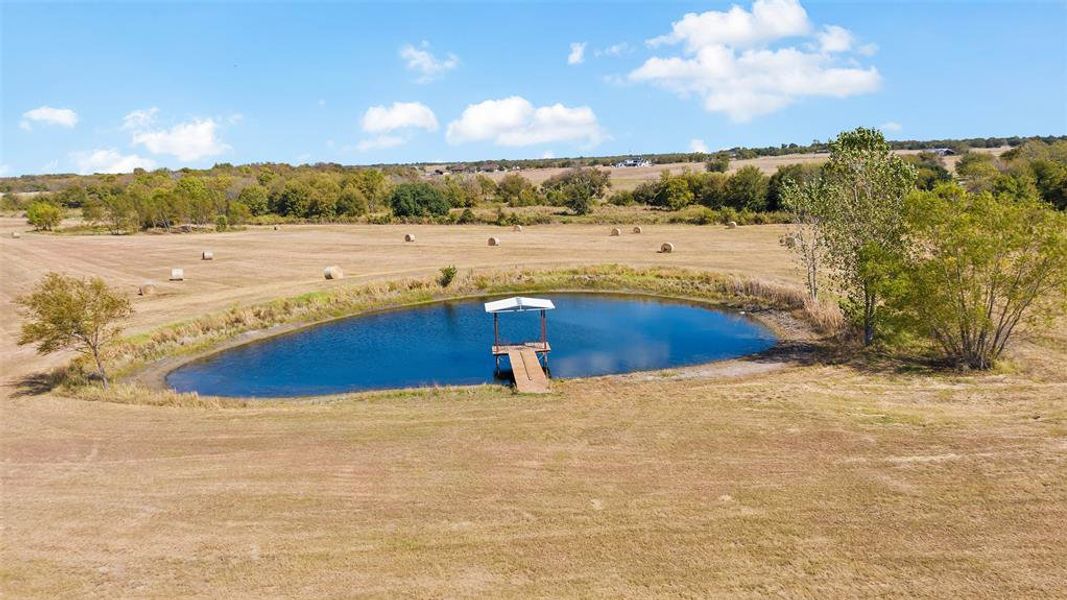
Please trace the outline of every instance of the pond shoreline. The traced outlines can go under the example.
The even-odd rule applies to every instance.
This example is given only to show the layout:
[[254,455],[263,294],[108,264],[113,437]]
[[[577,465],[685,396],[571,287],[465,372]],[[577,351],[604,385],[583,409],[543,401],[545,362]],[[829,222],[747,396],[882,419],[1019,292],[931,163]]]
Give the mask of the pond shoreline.
[[[731,298],[714,299],[658,293],[629,289],[604,290],[577,287],[571,288],[537,290],[538,294],[587,294],[651,300],[663,300],[686,303],[717,311],[746,317],[767,328],[775,335],[776,341],[770,348],[753,354],[667,368],[567,378],[568,381],[604,378],[631,379],[637,377],[655,378],[696,377],[703,373],[714,373],[720,376],[738,376],[753,372],[765,372],[771,364],[775,369],[786,365],[786,361],[766,361],[765,355],[787,342],[809,341],[815,338],[813,328],[789,310],[773,308],[738,309]],[[318,320],[289,323],[244,332],[201,351],[174,355],[149,363],[123,379],[151,390],[174,392],[166,380],[170,373],[184,366],[239,347],[306,330],[342,320],[436,305],[446,303],[490,299],[510,292],[464,294],[412,303],[399,303]],[[320,401],[334,398],[388,391],[415,391],[435,386],[398,387],[320,394],[260,397],[252,396],[219,396],[228,400],[261,402]],[[480,383],[468,385],[448,385],[443,387],[462,388],[496,384]]]

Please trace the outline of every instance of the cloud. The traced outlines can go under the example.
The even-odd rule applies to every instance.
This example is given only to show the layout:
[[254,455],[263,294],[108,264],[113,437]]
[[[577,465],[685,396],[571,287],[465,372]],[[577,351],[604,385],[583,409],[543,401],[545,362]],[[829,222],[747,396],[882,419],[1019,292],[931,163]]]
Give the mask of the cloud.
[[709,153],[710,151],[704,140],[700,139],[691,139],[689,145],[690,152]]
[[633,49],[631,45],[626,42],[620,42],[604,48],[595,50],[594,53],[597,57],[605,56],[610,57],[618,57],[630,53]]
[[418,102],[394,102],[391,106],[379,105],[369,107],[362,117],[361,127],[364,132],[379,135],[359,141],[356,148],[362,152],[399,146],[409,142],[415,130],[436,131],[439,127],[438,121],[432,110],[427,106]]
[[855,40],[853,34],[848,30],[842,27],[834,25],[827,25],[821,31],[816,34],[820,50],[825,53],[831,53],[846,52],[852,49]]
[[363,130],[370,133],[388,132],[403,129],[423,129],[429,131],[436,131],[439,125],[435,115],[429,107],[419,102],[394,102],[391,106],[378,105],[369,107],[362,118],[361,125]]
[[55,108],[48,106],[40,106],[40,107],[24,112],[20,124],[21,128],[28,131],[32,129],[32,124],[37,123],[49,125],[55,125],[69,128],[73,128],[78,122],[79,118],[77,114],[74,110],[67,108]]
[[160,110],[156,107],[150,107],[152,108],[135,110],[124,116],[123,121],[122,129],[127,130],[142,130],[154,124],[157,115]]
[[429,51],[429,42],[423,41],[418,48],[408,43],[399,50],[400,57],[405,61],[405,65],[408,70],[416,73],[420,76],[415,81],[419,83],[427,83],[440,78],[446,73],[456,68],[459,64],[458,57],[450,53],[444,58],[438,58]]
[[[651,84],[673,92],[684,98],[699,97],[707,111],[724,113],[734,122],[744,122],[782,109],[806,97],[843,97],[874,92],[881,86],[881,76],[876,68],[856,66],[853,56],[843,62],[839,57],[854,48],[855,39],[851,32],[838,26],[825,26],[814,33],[805,11],[797,0],[755,0],[751,12],[735,5],[728,10],[688,14],[673,24],[671,33],[649,40],[651,47],[682,45],[681,55],[650,58],[627,75],[630,82]],[[807,44],[778,46],[772,44],[790,38],[804,38]]]
[[654,47],[684,43],[689,51],[696,52],[705,47],[719,45],[737,47],[747,47],[783,38],[808,34],[811,28],[806,12],[797,0],[755,0],[750,13],[735,4],[726,12],[710,11],[702,13],[688,13],[679,21],[673,23],[671,33],[649,40],[647,45]]
[[171,154],[184,162],[221,154],[231,149],[218,138],[218,123],[212,118],[198,118],[166,128],[156,128],[158,109],[154,107],[130,112],[124,117],[122,128],[132,132],[131,145],[142,145],[154,154]]
[[527,99],[517,96],[487,101],[467,106],[459,119],[451,122],[447,127],[446,138],[450,144],[478,141],[489,141],[502,146],[523,146],[562,141],[578,142],[592,147],[606,137],[599,125],[595,114],[589,106],[569,107],[559,103],[550,106],[534,107]]
[[900,123],[893,121],[888,121],[881,124],[878,128],[885,132],[897,132],[902,131],[903,127]]
[[585,49],[587,44],[584,42],[575,42],[570,44],[570,51],[567,58],[567,65],[574,65],[581,64],[584,60]]
[[83,174],[102,173],[127,173],[139,168],[150,170],[155,168],[156,164],[153,160],[139,156],[135,154],[125,155],[114,149],[96,149],[89,151],[71,153],[71,157],[77,167],[79,173]]

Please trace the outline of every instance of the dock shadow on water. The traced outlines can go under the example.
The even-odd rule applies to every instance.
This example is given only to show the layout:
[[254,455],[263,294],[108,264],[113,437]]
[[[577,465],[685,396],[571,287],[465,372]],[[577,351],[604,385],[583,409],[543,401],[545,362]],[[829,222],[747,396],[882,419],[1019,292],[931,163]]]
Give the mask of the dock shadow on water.
[[[369,390],[441,385],[469,385],[510,381],[511,373],[505,357],[498,371],[490,349],[493,340],[492,317],[484,312],[482,300],[462,300],[351,317],[230,349],[185,365],[168,374],[166,382],[177,391],[223,396],[264,397],[293,397]],[[670,368],[738,357],[767,350],[776,343],[774,335],[766,328],[742,315],[714,310],[703,305],[655,298],[598,294],[548,294],[557,307],[548,317],[548,339],[553,349],[546,360],[553,378],[581,377]],[[540,339],[540,322],[535,312],[512,315],[502,324],[501,338],[514,341]]]

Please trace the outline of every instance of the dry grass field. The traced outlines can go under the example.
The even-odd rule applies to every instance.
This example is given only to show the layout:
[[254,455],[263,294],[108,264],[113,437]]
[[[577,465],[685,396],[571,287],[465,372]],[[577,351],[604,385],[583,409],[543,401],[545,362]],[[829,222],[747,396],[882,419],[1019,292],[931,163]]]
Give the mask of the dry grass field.
[[[240,408],[159,407],[73,399],[25,385],[27,377],[64,362],[67,356],[41,357],[13,344],[19,323],[11,300],[49,270],[98,275],[132,293],[146,279],[160,283],[159,295],[134,299],[133,333],[237,305],[368,281],[428,274],[449,263],[467,269],[614,263],[681,266],[794,283],[798,280],[775,227],[647,226],[643,234],[609,237],[607,226],[532,226],[520,233],[488,226],[292,226],[220,234],[105,236],[9,235],[22,220],[0,219],[0,484],[0,594],[9,598],[520,597],[927,597],[1050,598],[1067,596],[1067,402],[1067,333],[1058,328],[1022,339],[1004,369],[982,374],[931,372],[886,361],[782,361],[754,369],[712,368],[557,382],[549,396],[523,397],[495,387],[362,394],[316,401],[274,402]],[[329,264],[341,265],[348,278],[327,283],[320,273]],[[166,282],[170,267],[185,267],[185,283]],[[677,245],[673,255],[654,252],[664,240]],[[486,248],[488,235],[501,237],[502,247]],[[215,261],[199,261],[202,249],[214,250]],[[418,243],[403,243],[406,231],[415,231]]]
[[[643,182],[657,180],[664,169],[673,173],[679,173],[685,170],[703,170],[702,163],[671,163],[658,164],[647,167],[618,168],[614,167],[600,167],[609,171],[613,190],[632,190]],[[829,156],[826,152],[763,157],[730,161],[729,172],[734,172],[746,166],[756,166],[767,175],[773,175],[781,166],[799,163],[805,164],[825,162]],[[539,168],[516,171],[535,184],[539,184],[546,180],[567,170],[563,168]],[[994,154],[998,156],[1011,148],[1005,146],[997,148],[979,148],[972,151]],[[959,156],[951,156],[943,158],[946,168],[953,172]],[[508,173],[490,173],[490,177],[496,180],[503,178]],[[900,150],[898,154],[919,154],[919,150]]]

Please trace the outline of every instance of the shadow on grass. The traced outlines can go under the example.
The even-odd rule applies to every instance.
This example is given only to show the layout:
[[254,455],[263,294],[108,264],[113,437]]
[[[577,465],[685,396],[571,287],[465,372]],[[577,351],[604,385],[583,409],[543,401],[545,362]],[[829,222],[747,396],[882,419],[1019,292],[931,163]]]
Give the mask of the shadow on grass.
[[45,394],[53,391],[65,383],[69,381],[70,374],[67,368],[54,369],[54,370],[27,375],[15,381],[15,390],[11,397],[27,397]]

